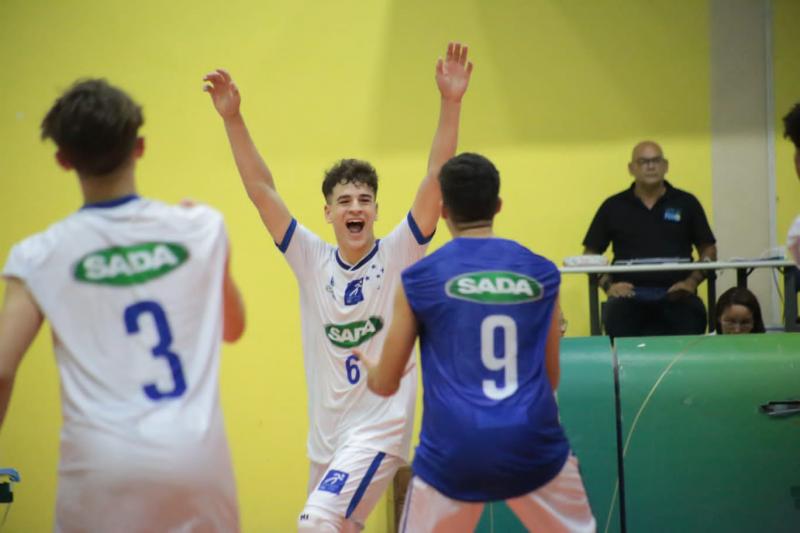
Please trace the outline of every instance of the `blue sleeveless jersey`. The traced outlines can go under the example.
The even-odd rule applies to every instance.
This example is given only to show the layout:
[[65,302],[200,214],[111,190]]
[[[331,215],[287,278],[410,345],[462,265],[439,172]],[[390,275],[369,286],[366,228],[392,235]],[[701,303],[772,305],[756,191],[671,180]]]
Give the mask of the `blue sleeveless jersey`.
[[413,463],[414,473],[448,497],[466,501],[487,501],[507,499],[533,491],[553,479],[562,468],[569,454],[569,444],[559,422],[557,407],[545,367],[545,345],[560,283],[560,273],[553,263],[513,241],[497,238],[457,238],[403,272],[401,279],[411,307],[419,323],[424,400],[421,436]]

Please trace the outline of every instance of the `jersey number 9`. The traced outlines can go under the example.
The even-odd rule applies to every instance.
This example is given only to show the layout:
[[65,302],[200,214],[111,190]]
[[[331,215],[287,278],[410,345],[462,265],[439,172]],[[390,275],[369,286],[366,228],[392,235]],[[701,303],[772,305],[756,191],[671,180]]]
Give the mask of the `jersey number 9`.
[[[515,393],[518,388],[518,378],[517,357],[518,353],[517,338],[517,329],[516,322],[508,315],[489,315],[481,322],[481,359],[484,366],[491,371],[504,371],[504,386],[498,386],[498,381],[490,379],[485,379],[482,384],[484,394],[489,398],[495,400],[501,400],[509,397]],[[504,340],[503,344],[505,353],[500,358],[495,352],[495,332],[497,328],[501,330]]]

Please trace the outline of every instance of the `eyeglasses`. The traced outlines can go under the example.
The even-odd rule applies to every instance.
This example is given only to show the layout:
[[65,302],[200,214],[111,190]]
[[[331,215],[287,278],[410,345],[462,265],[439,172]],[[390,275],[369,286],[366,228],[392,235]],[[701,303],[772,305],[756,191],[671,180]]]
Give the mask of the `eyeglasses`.
[[663,156],[657,156],[650,158],[638,158],[634,161],[638,166],[642,167],[646,166],[650,164],[654,165],[658,165],[664,162],[665,160]]

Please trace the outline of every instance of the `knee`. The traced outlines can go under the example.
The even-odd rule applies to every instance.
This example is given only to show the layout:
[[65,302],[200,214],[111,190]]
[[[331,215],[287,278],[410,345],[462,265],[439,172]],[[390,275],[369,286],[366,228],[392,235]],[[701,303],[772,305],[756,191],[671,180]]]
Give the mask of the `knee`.
[[331,512],[322,509],[305,507],[298,518],[297,525],[297,529],[299,533],[339,533],[342,529],[344,519]]

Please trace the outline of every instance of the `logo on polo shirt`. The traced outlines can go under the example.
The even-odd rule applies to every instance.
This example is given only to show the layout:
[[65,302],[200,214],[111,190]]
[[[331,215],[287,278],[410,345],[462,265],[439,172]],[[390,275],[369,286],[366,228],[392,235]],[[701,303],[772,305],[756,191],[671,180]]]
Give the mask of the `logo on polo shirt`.
[[74,270],[74,278],[84,282],[116,286],[127,286],[141,284],[165,275],[181,266],[189,257],[189,250],[180,244],[161,242],[153,242],[124,247],[112,247],[91,252],[78,261]]
[[664,220],[675,222],[681,222],[681,209],[677,208],[666,208],[664,214]]
[[382,329],[384,323],[382,318],[377,316],[372,316],[364,321],[357,321],[341,325],[335,324],[329,324],[325,326],[325,333],[331,343],[338,347],[349,348],[355,347],[365,342],[372,337]]
[[319,486],[317,490],[330,492],[335,494],[339,494],[344,486],[350,474],[336,470],[329,470],[326,474]]
[[494,271],[492,272],[479,272],[467,273],[450,279],[446,284],[446,293],[449,297],[459,299],[481,303],[498,304],[516,304],[539,300],[543,294],[542,286],[536,279],[523,275],[511,272]]

